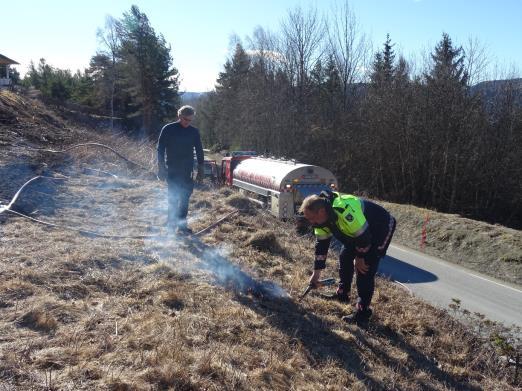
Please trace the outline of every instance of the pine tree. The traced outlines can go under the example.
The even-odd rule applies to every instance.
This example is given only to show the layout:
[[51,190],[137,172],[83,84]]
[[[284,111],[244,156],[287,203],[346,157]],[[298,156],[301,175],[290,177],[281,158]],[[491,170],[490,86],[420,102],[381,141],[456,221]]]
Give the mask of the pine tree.
[[387,34],[386,40],[382,52],[377,52],[372,66],[372,72],[370,76],[370,80],[374,86],[379,87],[382,85],[390,85],[393,80],[395,71],[394,67],[395,55],[389,34]]
[[134,111],[131,115],[142,117],[142,129],[151,137],[156,135],[161,121],[175,116],[175,109],[179,102],[178,87],[178,71],[172,65],[171,49],[161,34],[157,35],[151,26],[147,17],[137,6],[132,6],[130,12],[124,13],[123,18],[119,21],[117,30],[121,41],[121,49],[119,53],[126,88],[133,101]]
[[459,186],[457,180],[465,162],[466,147],[470,147],[473,139],[473,133],[468,134],[469,128],[468,116],[474,108],[469,99],[467,85],[468,78],[464,64],[464,55],[461,47],[454,47],[449,35],[445,33],[432,54],[432,66],[429,72],[425,74],[426,82],[426,105],[424,109],[429,119],[426,128],[430,147],[426,182],[429,186],[424,190],[431,199],[429,203],[451,213],[454,209]]
[[250,68],[250,59],[241,44],[237,43],[231,59],[227,60],[224,66],[224,70],[219,74],[216,87],[216,98],[218,102],[219,111],[218,118],[216,122],[216,132],[219,136],[221,143],[228,146],[240,147],[245,136],[245,122],[243,117],[245,105],[241,98],[242,91],[248,91],[248,80]]

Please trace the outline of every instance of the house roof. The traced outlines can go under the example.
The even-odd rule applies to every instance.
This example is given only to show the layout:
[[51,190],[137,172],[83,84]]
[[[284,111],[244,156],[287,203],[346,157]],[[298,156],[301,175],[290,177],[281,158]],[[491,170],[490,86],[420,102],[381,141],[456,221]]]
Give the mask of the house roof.
[[8,64],[15,64],[19,65],[19,63],[1,54],[0,55],[0,63],[1,65]]

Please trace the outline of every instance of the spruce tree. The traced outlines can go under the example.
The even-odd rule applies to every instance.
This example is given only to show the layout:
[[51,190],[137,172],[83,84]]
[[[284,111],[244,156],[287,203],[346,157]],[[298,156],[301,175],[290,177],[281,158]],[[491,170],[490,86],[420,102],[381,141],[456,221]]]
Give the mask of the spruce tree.
[[127,92],[131,96],[134,108],[131,115],[138,116],[142,119],[142,128],[149,137],[155,137],[163,120],[175,117],[175,110],[179,102],[178,87],[178,70],[171,65],[173,61],[170,53],[171,49],[161,34],[156,34],[145,14],[141,12],[137,6],[132,6],[130,12],[124,13],[123,18],[119,21],[117,30],[121,43],[121,49],[119,55],[122,66],[122,71]]

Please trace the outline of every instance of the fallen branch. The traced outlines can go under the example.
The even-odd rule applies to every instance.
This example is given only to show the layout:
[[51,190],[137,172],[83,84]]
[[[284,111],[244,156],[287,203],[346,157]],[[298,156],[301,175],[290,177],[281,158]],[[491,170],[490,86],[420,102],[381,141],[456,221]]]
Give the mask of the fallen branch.
[[155,238],[158,236],[146,235],[123,236],[121,235],[111,235],[103,234],[96,232],[68,226],[64,225],[56,224],[37,219],[26,215],[22,213],[11,210],[6,211],[37,223],[55,228],[60,228],[75,231],[83,234],[88,235],[105,238],[114,239],[148,239]]
[[7,212],[11,213],[37,223],[55,228],[62,228],[70,230],[89,235],[100,237],[118,239],[142,239],[153,238],[157,236],[140,235],[132,236],[110,235],[102,234],[96,232],[73,227],[51,223],[31,217],[19,212],[15,211],[11,209],[24,189],[31,183],[39,179],[61,180],[65,180],[68,178],[60,178],[41,176],[37,176],[32,178],[23,184],[23,185],[15,194],[10,203],[5,206],[0,207],[0,213]]
[[202,235],[211,229],[215,227],[228,218],[237,213],[239,213],[239,210],[236,210],[228,214],[219,220],[213,223],[207,227],[201,230],[194,234],[194,236],[200,236]]

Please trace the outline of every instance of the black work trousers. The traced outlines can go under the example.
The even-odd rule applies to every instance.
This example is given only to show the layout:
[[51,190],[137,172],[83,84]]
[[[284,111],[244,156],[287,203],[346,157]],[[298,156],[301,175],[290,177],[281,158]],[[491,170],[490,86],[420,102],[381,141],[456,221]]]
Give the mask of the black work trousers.
[[393,221],[393,226],[385,244],[379,249],[377,244],[372,244],[371,248],[364,258],[366,263],[369,267],[369,270],[363,274],[355,270],[354,259],[356,254],[354,246],[343,246],[339,258],[339,276],[340,280],[338,292],[341,292],[349,298],[354,272],[356,273],[356,281],[358,296],[358,303],[363,309],[369,307],[372,299],[375,287],[375,275],[378,269],[380,260],[384,257],[389,246],[395,230],[395,221]]
[[364,308],[369,307],[372,299],[375,287],[375,276],[382,255],[372,248],[370,250],[365,257],[365,263],[369,266],[369,270],[364,274],[356,271],[354,266],[355,250],[356,249],[343,246],[339,258],[339,276],[340,280],[339,289],[349,297],[354,271],[356,274],[356,281],[358,296],[358,303]]
[[187,222],[186,221],[188,210],[190,197],[193,191],[193,181],[191,177],[175,175],[169,174],[167,179],[168,189],[168,224],[169,228],[186,227]]

